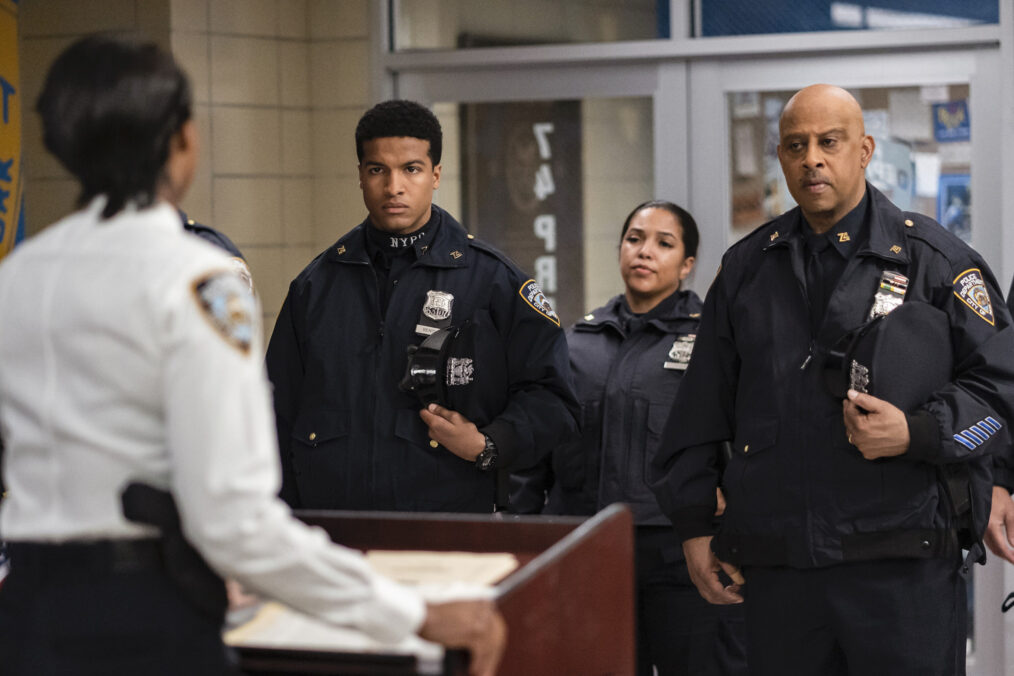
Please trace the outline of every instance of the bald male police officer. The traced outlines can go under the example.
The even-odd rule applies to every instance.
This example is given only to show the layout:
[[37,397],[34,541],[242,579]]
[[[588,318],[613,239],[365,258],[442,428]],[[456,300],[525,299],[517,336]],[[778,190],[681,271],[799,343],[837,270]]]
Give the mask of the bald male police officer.
[[[282,495],[293,507],[414,511],[491,512],[494,507],[498,470],[534,465],[549,449],[576,434],[576,402],[571,391],[566,343],[557,317],[537,285],[500,252],[468,234],[451,215],[431,202],[441,177],[441,129],[436,117],[420,104],[389,100],[364,113],[355,131],[360,183],[368,217],[317,257],[292,281],[266,353],[284,473]],[[439,374],[457,410],[434,404],[424,409],[416,394],[399,388],[408,360],[408,351],[439,330],[467,325],[474,338],[475,354],[459,355]]]
[[[979,255],[928,217],[901,211],[863,179],[875,145],[863,128],[862,110],[850,94],[838,88],[819,84],[799,91],[782,111],[778,154],[789,188],[800,206],[761,227],[728,250],[706,299],[693,357],[673,407],[700,412],[668,427],[657,459],[664,476],[655,491],[682,540],[691,576],[703,596],[713,603],[745,603],[751,673],[764,675],[871,674],[964,674],[966,601],[959,540],[964,503],[971,502],[974,540],[982,536],[989,507],[994,463],[1009,467],[1010,402],[1014,401],[1014,330],[991,272]],[[911,300],[926,303],[947,316],[954,367],[950,380],[909,411],[853,389],[844,401],[826,390],[822,371],[829,347],[848,331]],[[713,528],[719,479],[727,502],[721,527]],[[720,478],[717,447],[730,440],[733,452]],[[949,490],[950,468],[956,468],[966,494]],[[722,568],[741,583],[724,587],[717,574]],[[965,542],[976,559],[983,554],[980,542]]]

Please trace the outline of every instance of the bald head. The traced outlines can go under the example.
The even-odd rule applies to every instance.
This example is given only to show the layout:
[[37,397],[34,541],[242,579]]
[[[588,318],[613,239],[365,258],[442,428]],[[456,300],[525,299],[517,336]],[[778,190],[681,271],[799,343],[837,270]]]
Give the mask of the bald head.
[[864,135],[865,131],[861,107],[851,93],[841,87],[825,84],[815,84],[800,90],[790,98],[783,109],[779,122],[780,133],[784,133],[784,125],[799,116],[808,117],[815,116],[826,119],[839,119],[858,126],[858,135]]
[[824,84],[817,84],[805,88],[796,93],[784,107],[779,123],[780,140],[778,155],[789,189],[811,227],[820,233],[832,227],[861,201],[865,191],[865,168],[871,159],[875,145],[872,137],[865,134],[861,107],[852,95],[842,88]]

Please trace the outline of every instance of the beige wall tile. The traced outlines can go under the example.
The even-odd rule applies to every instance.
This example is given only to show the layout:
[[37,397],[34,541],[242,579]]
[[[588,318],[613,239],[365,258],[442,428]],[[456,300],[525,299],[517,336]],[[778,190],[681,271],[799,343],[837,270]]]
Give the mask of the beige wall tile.
[[[456,218],[460,220],[462,218],[461,205],[461,182],[457,179],[452,179],[446,180],[442,175],[439,189],[434,194],[433,201]],[[475,229],[469,224],[465,223],[466,228]]]
[[273,178],[217,178],[213,178],[213,202],[214,226],[227,234],[245,252],[245,247],[282,244],[281,211],[281,181]]
[[314,107],[365,106],[369,99],[369,44],[367,40],[349,40],[341,42],[326,42],[312,44],[310,50],[310,66],[311,100]]
[[275,174],[279,173],[280,151],[280,116],[278,110],[237,107],[225,107],[215,106],[212,110],[212,146],[213,170],[214,174]]
[[19,13],[19,25],[22,38],[37,36],[82,35],[93,32],[133,30],[137,27],[136,5],[134,0],[106,0],[98,11],[95,4],[78,0],[33,0],[21,3]]
[[199,143],[199,155],[196,175],[180,207],[197,221],[214,227],[212,220],[212,174],[211,151],[211,110],[209,105],[196,105],[194,109],[194,118],[197,124]]
[[310,0],[308,9],[309,15],[310,34],[312,39],[319,39],[353,37],[367,37],[369,33],[369,13],[368,0]]
[[211,100],[216,103],[274,105],[279,103],[278,62],[278,41],[266,39],[211,36]]
[[355,146],[355,129],[359,119],[364,111],[358,108],[344,109],[314,110],[312,116],[313,152],[313,172],[319,177],[331,176],[352,177],[358,176]]
[[278,35],[281,37],[303,39],[308,36],[308,25],[306,0],[277,0],[277,20]]
[[284,110],[280,113],[282,117],[282,173],[291,176],[309,176],[312,171],[312,164],[310,111]]
[[26,181],[24,189],[25,235],[32,236],[76,209],[75,203],[80,191],[78,183],[72,179],[37,179]]
[[285,278],[286,292],[289,283],[307,266],[320,251],[310,246],[303,246],[299,247],[286,247],[283,251],[283,266]]
[[282,184],[282,213],[281,217],[283,240],[287,245],[303,245],[310,246],[314,241],[313,206],[313,181],[310,177],[309,178],[283,179]]
[[170,24],[173,30],[190,31],[207,31],[209,27],[209,0],[170,0]]
[[70,178],[69,174],[62,166],[57,159],[46,150],[43,143],[41,122],[39,116],[33,112],[26,111],[23,119],[22,146],[23,150],[24,174],[27,180],[46,178]]
[[135,0],[136,28],[141,35],[153,40],[165,48],[170,48],[170,20],[171,12],[168,0]]
[[42,89],[46,75],[50,67],[60,53],[77,38],[71,36],[58,38],[38,38],[22,40],[20,44],[20,67],[21,89],[24,117],[28,117],[33,110],[37,99]]
[[309,106],[311,102],[309,83],[309,48],[307,44],[301,42],[282,41],[278,43],[280,104],[284,106],[301,107]]
[[363,220],[367,213],[362,200],[362,193],[358,188],[357,180],[343,178],[329,178],[314,180],[313,202],[315,243],[321,248],[328,246]]
[[171,37],[171,46],[174,57],[190,78],[195,103],[207,103],[210,99],[209,40],[207,33],[175,31]]
[[277,35],[277,4],[275,0],[210,0],[210,25],[212,32],[225,34],[244,35],[273,36]]
[[264,341],[263,346],[266,353],[266,351],[268,342],[272,333],[277,320],[277,314],[273,313],[264,313],[262,316]]
[[[244,255],[248,263],[265,315],[276,315],[284,299],[290,279],[286,279],[283,254],[285,247],[276,246],[272,247],[257,247],[244,250]],[[269,332],[265,336],[271,336]]]

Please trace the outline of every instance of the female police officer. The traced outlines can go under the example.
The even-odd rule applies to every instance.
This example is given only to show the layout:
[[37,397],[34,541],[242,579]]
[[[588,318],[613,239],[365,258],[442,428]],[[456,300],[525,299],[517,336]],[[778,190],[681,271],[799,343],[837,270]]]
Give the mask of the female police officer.
[[324,534],[298,523],[278,499],[279,472],[268,390],[263,369],[259,304],[223,252],[185,233],[174,208],[193,177],[197,150],[188,81],[170,57],[153,45],[135,45],[104,38],[87,38],[72,45],[55,61],[38,102],[46,146],[81,183],[80,209],[17,249],[0,267],[0,431],[4,437],[7,496],[0,508],[0,530],[10,544],[11,572],[0,592],[0,663],[5,674],[222,674],[221,612],[172,572],[181,564],[153,528],[128,521],[121,510],[121,491],[134,480],[168,490],[177,502],[182,533],[216,571],[323,620],[358,627],[381,639],[398,640],[414,632],[443,643],[471,648],[473,672],[493,673],[504,643],[502,619],[485,601],[427,606],[415,593],[373,574],[358,554],[330,543]]
[[694,266],[699,237],[695,220],[683,208],[666,201],[649,201],[638,206],[626,217],[621,234],[619,261],[625,291],[591,313],[567,332],[571,366],[582,411],[582,440],[556,450],[551,458],[535,469],[515,476],[512,501],[519,511],[588,515],[613,502],[625,502],[633,510],[636,526],[638,673],[649,674],[654,663],[660,675],[718,673],[723,662],[725,671],[734,671],[742,653],[736,645],[718,645],[731,638],[719,614],[733,612],[706,604],[690,582],[679,544],[648,485],[651,462],[683,373],[689,361],[702,302],[693,291],[679,288]]

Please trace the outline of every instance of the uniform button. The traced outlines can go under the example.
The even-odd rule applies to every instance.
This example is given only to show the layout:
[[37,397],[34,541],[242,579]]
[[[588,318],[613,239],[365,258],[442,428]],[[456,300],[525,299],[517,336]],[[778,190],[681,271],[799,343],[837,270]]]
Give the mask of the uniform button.
[[746,444],[743,449],[744,453],[747,453],[749,450],[749,444]]
[[434,440],[430,440],[429,443],[429,444],[432,448],[436,448],[440,445],[439,444],[438,442]]
[[311,432],[308,436],[308,438],[310,441],[314,441],[317,437],[316,433],[315,432]]
[[739,552],[738,547],[731,547],[730,550],[732,553],[736,554]]
[[929,540],[922,540],[920,544],[921,548],[925,550],[930,548],[931,544]]
[[394,279],[392,283],[393,285],[397,285],[399,280],[398,279]]
[[904,224],[908,227],[912,227],[914,226],[914,222],[910,219],[906,219],[904,222]]

